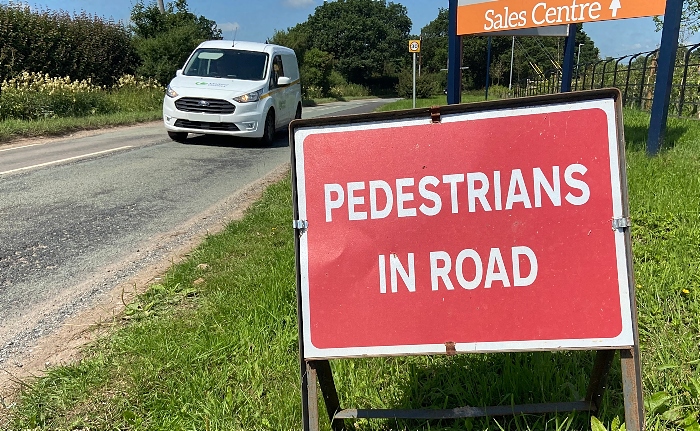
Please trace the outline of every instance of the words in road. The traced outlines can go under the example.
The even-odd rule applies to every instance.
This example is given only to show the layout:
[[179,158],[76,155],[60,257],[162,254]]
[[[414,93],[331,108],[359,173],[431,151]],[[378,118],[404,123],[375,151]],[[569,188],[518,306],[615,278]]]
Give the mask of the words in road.
[[310,358],[445,352],[445,343],[454,342],[458,351],[488,351],[548,348],[632,345],[625,233],[612,228],[612,221],[623,216],[615,111],[612,100],[579,104],[443,116],[441,124],[423,119],[364,123],[294,130],[295,174],[299,217],[309,224],[300,239],[300,293],[302,301],[305,357]]
[[588,0],[461,0],[458,9],[458,34],[462,35],[518,29],[558,25],[571,24],[658,15],[664,15],[666,0],[600,0],[596,1]]

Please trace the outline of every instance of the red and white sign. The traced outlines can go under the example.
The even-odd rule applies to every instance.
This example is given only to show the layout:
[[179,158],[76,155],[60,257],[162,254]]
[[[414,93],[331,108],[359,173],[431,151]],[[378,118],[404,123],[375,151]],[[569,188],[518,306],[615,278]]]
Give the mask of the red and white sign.
[[298,128],[293,132],[299,219],[308,221],[308,229],[299,237],[304,354],[306,359],[445,353],[447,343],[459,352],[618,348],[634,345],[625,233],[613,228],[613,220],[624,217],[615,107],[612,98],[537,107],[448,115],[435,125],[427,118]]

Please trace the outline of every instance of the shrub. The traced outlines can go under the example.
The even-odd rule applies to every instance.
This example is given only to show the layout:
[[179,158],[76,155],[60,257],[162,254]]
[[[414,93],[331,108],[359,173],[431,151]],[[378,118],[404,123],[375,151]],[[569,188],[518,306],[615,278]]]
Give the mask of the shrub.
[[347,84],[335,86],[330,89],[329,95],[335,98],[340,99],[348,97],[365,97],[370,95],[370,92],[368,88],[364,86],[359,84],[350,83]]
[[118,76],[134,72],[137,66],[137,57],[128,32],[122,25],[83,13],[74,16],[62,11],[32,11],[28,5],[11,3],[6,5],[0,4],[0,75],[0,81],[14,77],[25,71],[58,76],[69,76],[80,81],[89,79],[94,83],[100,85],[113,85]]
[[333,55],[314,48],[305,52],[301,68],[301,72],[302,82],[305,87],[311,87],[320,88],[322,94],[328,94],[331,87],[331,79],[333,63]]
[[128,74],[119,78],[116,85],[110,89],[93,84],[90,79],[84,80],[72,80],[68,77],[55,78],[37,73],[24,72],[15,78],[3,81],[0,87],[0,120],[12,119],[31,120],[59,117],[74,117],[117,112],[139,112],[157,109],[160,105],[163,95],[163,88],[151,80],[138,79]]
[[[444,88],[444,77],[440,74],[435,74],[423,73],[422,75],[416,77],[416,93],[418,98],[429,98],[436,95],[441,94]],[[412,72],[404,72],[399,75],[399,81],[396,87],[399,97],[411,98],[413,93],[413,81]]]

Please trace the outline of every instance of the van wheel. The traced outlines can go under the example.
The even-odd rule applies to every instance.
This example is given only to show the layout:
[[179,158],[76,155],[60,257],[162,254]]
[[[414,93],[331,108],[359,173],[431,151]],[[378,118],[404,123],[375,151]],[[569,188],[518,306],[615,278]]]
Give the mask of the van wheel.
[[300,104],[298,104],[296,111],[295,117],[293,118],[297,119],[301,119],[302,117],[302,105]]
[[168,131],[168,136],[174,141],[183,143],[187,138],[189,133],[183,132],[172,132]]
[[274,113],[271,109],[267,115],[264,125],[264,133],[260,141],[261,145],[269,146],[273,144],[275,132],[275,117]]

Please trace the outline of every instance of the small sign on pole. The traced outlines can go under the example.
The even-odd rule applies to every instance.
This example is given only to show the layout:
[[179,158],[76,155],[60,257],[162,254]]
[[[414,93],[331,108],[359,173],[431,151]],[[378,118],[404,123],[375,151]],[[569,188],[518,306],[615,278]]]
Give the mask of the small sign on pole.
[[505,410],[516,412],[595,411],[615,350],[621,350],[628,431],[641,431],[641,380],[630,240],[620,94],[616,89],[591,92],[341,118],[294,121],[290,129],[294,189],[301,368],[305,405],[313,410],[317,375],[326,400],[335,400],[327,407],[336,430],[341,419],[357,417],[423,418],[424,411],[393,411],[360,416],[357,409],[341,410],[327,359],[387,356],[582,349],[599,351],[587,397],[583,401],[552,405],[533,405],[431,412],[432,418],[484,416]]
[[413,108],[417,107],[416,106],[416,57],[419,52],[420,54],[421,44],[421,40],[409,40],[409,52],[413,54],[413,81],[412,79],[413,87]]

